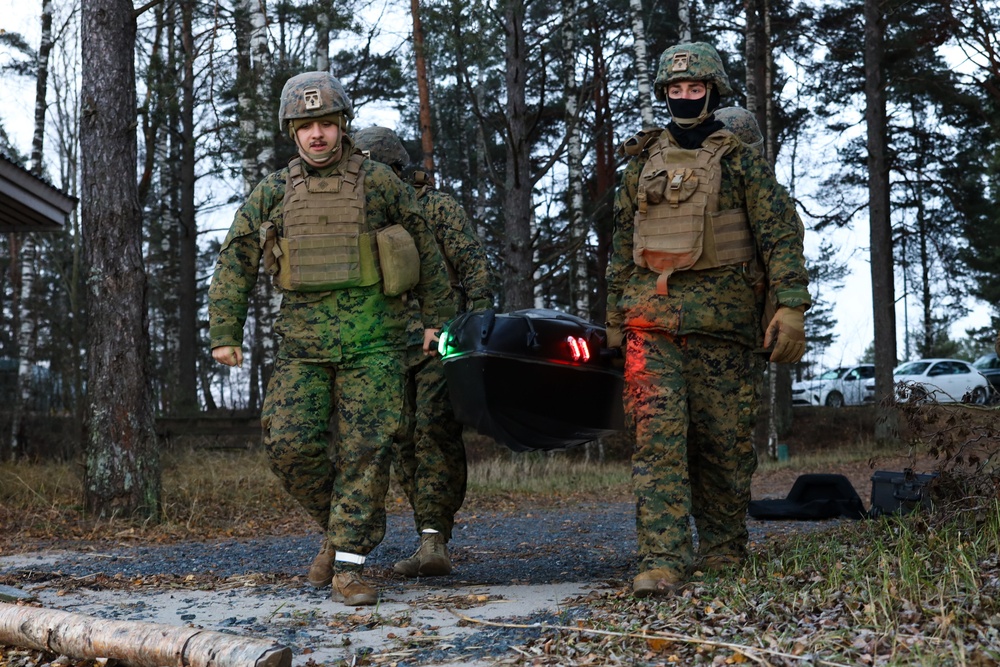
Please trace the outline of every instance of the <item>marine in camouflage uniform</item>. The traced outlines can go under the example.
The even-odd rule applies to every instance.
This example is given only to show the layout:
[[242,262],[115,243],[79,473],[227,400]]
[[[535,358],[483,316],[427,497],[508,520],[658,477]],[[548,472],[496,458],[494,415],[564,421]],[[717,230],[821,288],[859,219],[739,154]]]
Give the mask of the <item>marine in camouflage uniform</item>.
[[[440,255],[411,190],[386,165],[364,158],[342,130],[354,113],[340,82],[326,72],[310,72],[290,78],[283,92],[279,121],[297,143],[299,154],[288,166],[263,179],[239,210],[219,254],[209,293],[210,338],[215,360],[234,366],[242,361],[241,347],[249,303],[262,261],[283,295],[275,330],[282,338],[262,410],[263,440],[272,468],[284,486],[324,531],[326,538],[308,578],[315,585],[333,584],[332,597],[349,605],[377,603],[377,592],[359,576],[367,554],[382,541],[385,529],[385,500],[389,479],[393,439],[401,425],[404,401],[406,329],[410,316],[403,296],[386,296],[386,258],[381,258],[373,280],[364,280],[364,239],[374,244],[372,232],[401,224],[413,239],[419,259],[419,280],[413,290],[420,298],[427,350],[438,328],[456,313]],[[288,206],[297,205],[295,197],[316,203],[316,192],[345,192],[352,173],[363,186],[363,208],[356,188],[350,200],[327,200],[310,210],[309,240],[322,246],[318,268],[290,257],[289,220]],[[347,251],[356,250],[361,259],[336,260],[331,243],[352,239],[339,229],[358,232]],[[289,288],[286,273],[305,276],[308,268],[319,269],[318,285],[305,280]],[[352,277],[343,285],[329,282],[333,269],[346,268]],[[337,425],[336,446],[330,451],[328,427],[333,416]],[[329,202],[347,201],[352,214],[333,209]],[[286,200],[287,182],[296,185]],[[346,222],[336,216],[354,215]]]
[[[759,152],[743,144],[711,116],[721,97],[732,91],[716,49],[702,42],[669,47],[662,55],[654,88],[658,99],[667,101],[672,120],[665,130],[642,131],[621,147],[630,158],[615,197],[613,251],[607,273],[609,346],[625,345],[625,410],[636,439],[633,467],[640,572],[632,584],[635,596],[667,595],[695,566],[694,538],[688,518],[694,517],[702,568],[739,564],[746,556],[748,535],[745,519],[752,475],[758,464],[751,439],[757,408],[757,381],[766,360],[762,349],[774,343],[771,361],[796,362],[804,350],[803,313],[810,301],[803,252],[803,227],[787,194]],[[764,335],[761,324],[767,298],[778,308]],[[686,228],[674,221],[675,211],[689,211]],[[686,232],[703,228],[704,236]]]
[[763,137],[754,115],[748,110],[738,107],[723,107],[715,110],[714,115],[716,120],[722,122],[726,129],[730,131],[746,145],[758,151],[763,151]]
[[[452,568],[446,545],[451,539],[455,516],[463,504],[466,491],[467,467],[462,425],[455,419],[441,359],[422,354],[419,316],[414,308],[410,326],[406,395],[406,427],[396,443],[393,460],[396,477],[414,510],[414,520],[421,540],[414,555],[395,564],[394,571],[407,577],[448,575]],[[462,311],[493,308],[495,278],[490,269],[487,255],[465,211],[453,197],[434,189],[429,175],[419,170],[414,172],[412,181],[428,224],[444,256],[450,281]],[[353,136],[358,147],[369,152],[371,157],[387,164],[400,174],[409,161],[409,156],[395,132],[388,128],[375,126],[357,131]]]

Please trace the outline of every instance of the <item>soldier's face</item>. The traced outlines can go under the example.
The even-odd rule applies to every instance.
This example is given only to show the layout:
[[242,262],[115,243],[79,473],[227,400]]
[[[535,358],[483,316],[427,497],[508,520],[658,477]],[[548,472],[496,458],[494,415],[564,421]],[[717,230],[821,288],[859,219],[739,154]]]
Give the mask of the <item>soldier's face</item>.
[[678,81],[669,84],[667,88],[667,96],[671,99],[688,99],[690,100],[703,98],[707,92],[707,87],[703,81]]
[[296,130],[297,142],[301,150],[300,154],[308,164],[319,167],[327,164],[330,160],[331,153],[335,153],[339,147],[341,139],[340,127],[337,123],[329,120],[315,120],[304,124]]

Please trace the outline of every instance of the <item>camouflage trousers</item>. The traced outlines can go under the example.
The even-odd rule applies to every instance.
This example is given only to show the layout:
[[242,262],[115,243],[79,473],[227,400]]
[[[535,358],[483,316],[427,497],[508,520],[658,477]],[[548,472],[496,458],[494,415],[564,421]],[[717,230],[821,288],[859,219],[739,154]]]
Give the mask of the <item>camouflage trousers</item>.
[[668,568],[683,573],[694,561],[694,546],[689,517],[694,517],[700,554],[745,556],[748,537],[746,514],[750,498],[750,482],[758,462],[751,442],[757,409],[757,385],[763,362],[747,347],[703,335],[673,336],[633,329],[628,331],[625,373],[625,412],[636,439],[633,461],[633,486],[636,499],[639,569]]
[[467,482],[467,466],[465,446],[462,436],[463,426],[455,419],[441,359],[423,355],[422,350],[411,346],[408,353],[408,365],[406,386],[405,429],[395,444],[393,462],[396,478],[413,508],[417,531],[430,528],[438,531],[450,540],[456,514],[464,502]]
[[[278,358],[262,409],[263,439],[272,470],[289,493],[319,525],[336,550],[365,555],[383,540],[386,523],[385,501],[389,480],[393,439],[398,433],[402,419],[404,370],[401,352],[380,352],[358,356],[349,363],[320,364]],[[336,424],[336,436],[332,448],[329,430],[331,416]]]

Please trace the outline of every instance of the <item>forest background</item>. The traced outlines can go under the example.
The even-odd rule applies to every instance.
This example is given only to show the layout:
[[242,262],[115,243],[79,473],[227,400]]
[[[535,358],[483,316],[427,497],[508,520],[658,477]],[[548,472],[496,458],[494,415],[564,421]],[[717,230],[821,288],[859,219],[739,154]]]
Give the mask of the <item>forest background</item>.
[[[218,408],[253,412],[260,406],[275,345],[271,324],[277,303],[268,281],[260,280],[247,325],[244,369],[232,371],[212,362],[206,342],[205,294],[220,241],[238,204],[263,176],[286,163],[294,147],[276,127],[277,95],[289,75],[327,68],[345,83],[357,111],[355,128],[388,123],[403,137],[414,162],[435,172],[439,188],[456,196],[470,214],[503,281],[498,308],[549,307],[603,321],[613,195],[623,160],[614,149],[637,130],[669,120],[649,94],[660,52],[677,41],[708,41],[718,46],[737,94],[725,102],[753,110],[766,135],[765,152],[794,196],[805,224],[814,304],[807,317],[808,354],[793,373],[855,361],[848,348],[888,369],[904,357],[977,355],[988,347],[997,328],[1000,302],[1000,3],[990,0],[848,2],[623,0],[346,2],[157,0],[138,7],[121,0],[44,0],[34,8],[37,30],[12,31],[10,15],[0,18],[1,152],[81,200],[65,232],[11,235],[0,241],[0,366],[8,385],[0,455],[15,457],[26,449],[25,414],[68,414],[88,447],[89,499],[100,497],[100,469],[135,459],[133,500],[142,498],[143,456],[127,454],[149,446],[153,415],[185,415]],[[837,345],[837,336],[863,336],[861,346]],[[30,127],[30,147],[18,139]],[[859,277],[858,262],[875,280]]]

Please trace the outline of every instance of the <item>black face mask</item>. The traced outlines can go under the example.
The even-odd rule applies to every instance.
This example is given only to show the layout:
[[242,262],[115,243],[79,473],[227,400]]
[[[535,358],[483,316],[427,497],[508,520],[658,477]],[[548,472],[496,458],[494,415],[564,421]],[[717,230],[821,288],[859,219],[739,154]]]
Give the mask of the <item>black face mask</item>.
[[[684,120],[692,120],[698,118],[705,109],[705,98],[691,99],[686,99],[680,98],[672,99],[668,97],[666,101],[668,109],[672,117]],[[720,96],[717,89],[713,86],[709,92],[708,105],[708,114],[712,113],[720,105]]]

